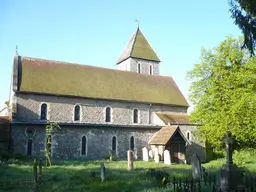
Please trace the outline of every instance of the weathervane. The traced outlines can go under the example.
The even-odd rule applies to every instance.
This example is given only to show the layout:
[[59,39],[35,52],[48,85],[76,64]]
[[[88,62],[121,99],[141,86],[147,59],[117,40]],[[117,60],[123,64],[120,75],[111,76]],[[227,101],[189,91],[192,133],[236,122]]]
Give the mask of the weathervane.
[[18,45],[16,45],[16,47],[15,54],[18,55]]
[[140,21],[136,19],[135,22],[137,22],[139,28],[139,23]]

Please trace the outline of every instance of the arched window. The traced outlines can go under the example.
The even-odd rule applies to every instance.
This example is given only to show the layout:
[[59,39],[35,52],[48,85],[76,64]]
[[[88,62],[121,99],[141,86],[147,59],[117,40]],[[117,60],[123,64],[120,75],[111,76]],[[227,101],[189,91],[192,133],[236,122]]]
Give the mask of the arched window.
[[138,109],[134,109],[133,112],[133,123],[138,123]]
[[27,155],[32,155],[32,141],[30,138],[27,143]]
[[81,153],[82,155],[86,155],[86,145],[87,143],[86,138],[84,135],[82,138],[82,142]]
[[149,72],[150,75],[152,75],[152,65],[150,65]]
[[45,103],[41,105],[41,112],[40,119],[42,120],[46,120],[47,118],[47,103],[46,105]]
[[106,108],[105,121],[106,122],[111,122],[111,109],[112,108],[108,107]]
[[79,121],[80,119],[80,106],[78,105],[76,105],[74,109],[74,119],[75,121]]
[[190,132],[187,132],[187,139],[190,140]]
[[131,136],[130,141],[130,150],[134,150],[134,136]]
[[141,64],[139,62],[137,66],[138,67],[137,71],[139,72],[137,73],[141,73]]
[[117,149],[116,144],[116,139],[115,135],[112,139],[112,151],[116,151],[116,147]]

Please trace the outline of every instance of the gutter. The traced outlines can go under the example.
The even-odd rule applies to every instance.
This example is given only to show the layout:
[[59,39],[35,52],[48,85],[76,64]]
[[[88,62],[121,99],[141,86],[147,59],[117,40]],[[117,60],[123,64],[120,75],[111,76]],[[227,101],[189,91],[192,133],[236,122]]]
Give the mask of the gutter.
[[[76,126],[93,127],[102,127],[119,128],[135,128],[139,129],[142,128],[157,129],[162,128],[162,126],[156,125],[128,125],[110,124],[104,124],[86,123],[82,123],[64,122],[56,122],[61,126]],[[22,121],[12,121],[11,124],[14,125],[46,125],[50,122],[44,121],[32,121],[28,122]]]

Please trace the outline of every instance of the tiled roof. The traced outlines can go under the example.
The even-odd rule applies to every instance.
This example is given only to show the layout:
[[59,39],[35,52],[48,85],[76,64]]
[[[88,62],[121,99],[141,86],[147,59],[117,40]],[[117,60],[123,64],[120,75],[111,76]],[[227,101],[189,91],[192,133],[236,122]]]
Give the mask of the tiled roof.
[[148,143],[152,145],[153,144],[159,145],[163,145],[167,144],[167,143],[176,132],[177,130],[178,132],[179,128],[178,126],[167,126],[163,127],[158,131],[154,134]]
[[119,100],[136,102],[151,103],[182,106],[188,106],[187,102],[174,81],[171,77],[163,76],[155,76],[111,69],[61,62],[17,56],[14,60],[14,72],[13,74],[14,82],[13,86],[15,91],[27,92],[31,93],[46,94],[81,97],[99,99]]
[[177,114],[169,113],[157,112],[156,114],[165,124],[172,123],[191,123],[191,121],[188,115],[186,114]]
[[157,55],[152,48],[139,28],[137,28],[137,30],[130,40],[128,44],[124,50],[123,51],[117,62],[117,64],[118,64],[130,57],[135,58],[143,59],[148,60],[161,62]]

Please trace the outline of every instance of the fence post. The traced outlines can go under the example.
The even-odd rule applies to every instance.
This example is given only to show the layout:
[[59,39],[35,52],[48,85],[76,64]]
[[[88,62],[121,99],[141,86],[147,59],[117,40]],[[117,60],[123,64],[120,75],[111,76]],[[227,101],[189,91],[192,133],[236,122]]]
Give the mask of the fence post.
[[39,173],[38,180],[39,182],[42,176],[42,159],[40,157],[39,162]]
[[38,160],[34,159],[34,167],[33,165],[34,173],[34,191],[36,192],[37,190],[37,183],[38,179],[37,170],[37,161]]

